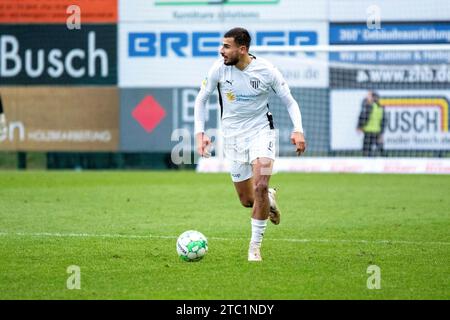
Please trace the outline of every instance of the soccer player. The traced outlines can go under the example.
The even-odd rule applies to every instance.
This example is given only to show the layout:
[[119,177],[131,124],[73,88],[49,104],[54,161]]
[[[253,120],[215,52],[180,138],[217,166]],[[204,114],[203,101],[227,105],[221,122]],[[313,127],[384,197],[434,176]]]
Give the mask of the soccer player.
[[0,96],[0,135],[3,135],[7,133],[7,125],[5,116],[2,103],[1,94]]
[[210,154],[211,140],[205,133],[205,121],[206,103],[211,93],[217,88],[219,93],[219,102],[221,109],[222,129],[225,157],[230,161],[231,171],[231,178],[233,182],[241,203],[245,207],[252,207],[251,229],[252,233],[248,254],[248,261],[262,261],[260,249],[268,218],[275,224],[280,224],[280,213],[275,200],[276,190],[268,187],[276,151],[276,137],[272,115],[269,110],[268,101],[270,91],[274,91],[286,106],[293,124],[291,141],[296,147],[297,154],[301,155],[305,150],[306,144],[303,132],[301,114],[297,102],[293,99],[288,86],[280,72],[270,62],[249,53],[251,38],[247,30],[242,28],[234,28],[225,33],[220,51],[222,58],[215,62],[203,82],[195,103],[195,128],[197,152],[202,156],[207,158]]

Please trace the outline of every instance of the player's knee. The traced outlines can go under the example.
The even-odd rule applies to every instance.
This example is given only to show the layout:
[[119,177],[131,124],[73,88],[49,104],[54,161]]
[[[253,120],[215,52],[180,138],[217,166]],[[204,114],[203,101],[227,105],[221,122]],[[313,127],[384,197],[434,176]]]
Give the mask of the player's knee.
[[247,200],[242,201],[241,199],[241,203],[244,207],[248,208],[252,208],[253,206],[253,201],[251,201],[247,199]]
[[254,192],[259,195],[267,194],[268,190],[268,185],[267,181],[263,180],[261,180],[257,182],[254,187]]
[[248,208],[253,207],[253,204],[254,200],[243,194],[239,194],[239,198],[241,203],[243,206]]

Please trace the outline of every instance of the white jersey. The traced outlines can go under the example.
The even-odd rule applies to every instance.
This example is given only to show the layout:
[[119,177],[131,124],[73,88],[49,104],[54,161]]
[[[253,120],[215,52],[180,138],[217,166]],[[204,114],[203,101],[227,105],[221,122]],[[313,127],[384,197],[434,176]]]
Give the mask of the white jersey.
[[219,102],[221,106],[222,122],[222,130],[225,138],[229,138],[237,136],[245,136],[273,126],[272,118],[269,109],[268,102],[270,90],[274,92],[284,101],[288,104],[292,101],[294,101],[297,112],[291,111],[296,114],[294,119],[290,109],[288,109],[294,124],[295,131],[303,132],[300,113],[298,105],[292,98],[288,85],[279,71],[271,63],[264,59],[253,57],[251,63],[242,71],[234,66],[228,66],[224,64],[223,58],[217,60],[209,71],[207,76],[203,81],[201,89],[196,101],[195,132],[204,132],[204,115],[201,114],[201,105],[205,103],[210,95],[214,90],[219,89]]

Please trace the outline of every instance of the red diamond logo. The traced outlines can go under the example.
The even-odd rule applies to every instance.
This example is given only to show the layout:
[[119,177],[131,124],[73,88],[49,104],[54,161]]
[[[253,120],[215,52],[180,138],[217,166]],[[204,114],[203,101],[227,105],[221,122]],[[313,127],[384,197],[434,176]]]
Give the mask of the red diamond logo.
[[137,122],[145,129],[145,131],[149,133],[153,131],[163,119],[166,115],[165,109],[151,96],[147,96],[132,110],[132,115]]

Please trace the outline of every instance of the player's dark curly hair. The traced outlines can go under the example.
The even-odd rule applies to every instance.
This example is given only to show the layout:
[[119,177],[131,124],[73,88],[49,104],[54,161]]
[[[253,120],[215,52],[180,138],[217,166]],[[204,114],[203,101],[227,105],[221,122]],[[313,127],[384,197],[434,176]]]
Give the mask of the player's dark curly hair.
[[249,33],[246,29],[238,27],[231,29],[225,33],[224,38],[233,38],[237,45],[240,46],[245,46],[248,50],[250,46],[251,41],[251,37]]

